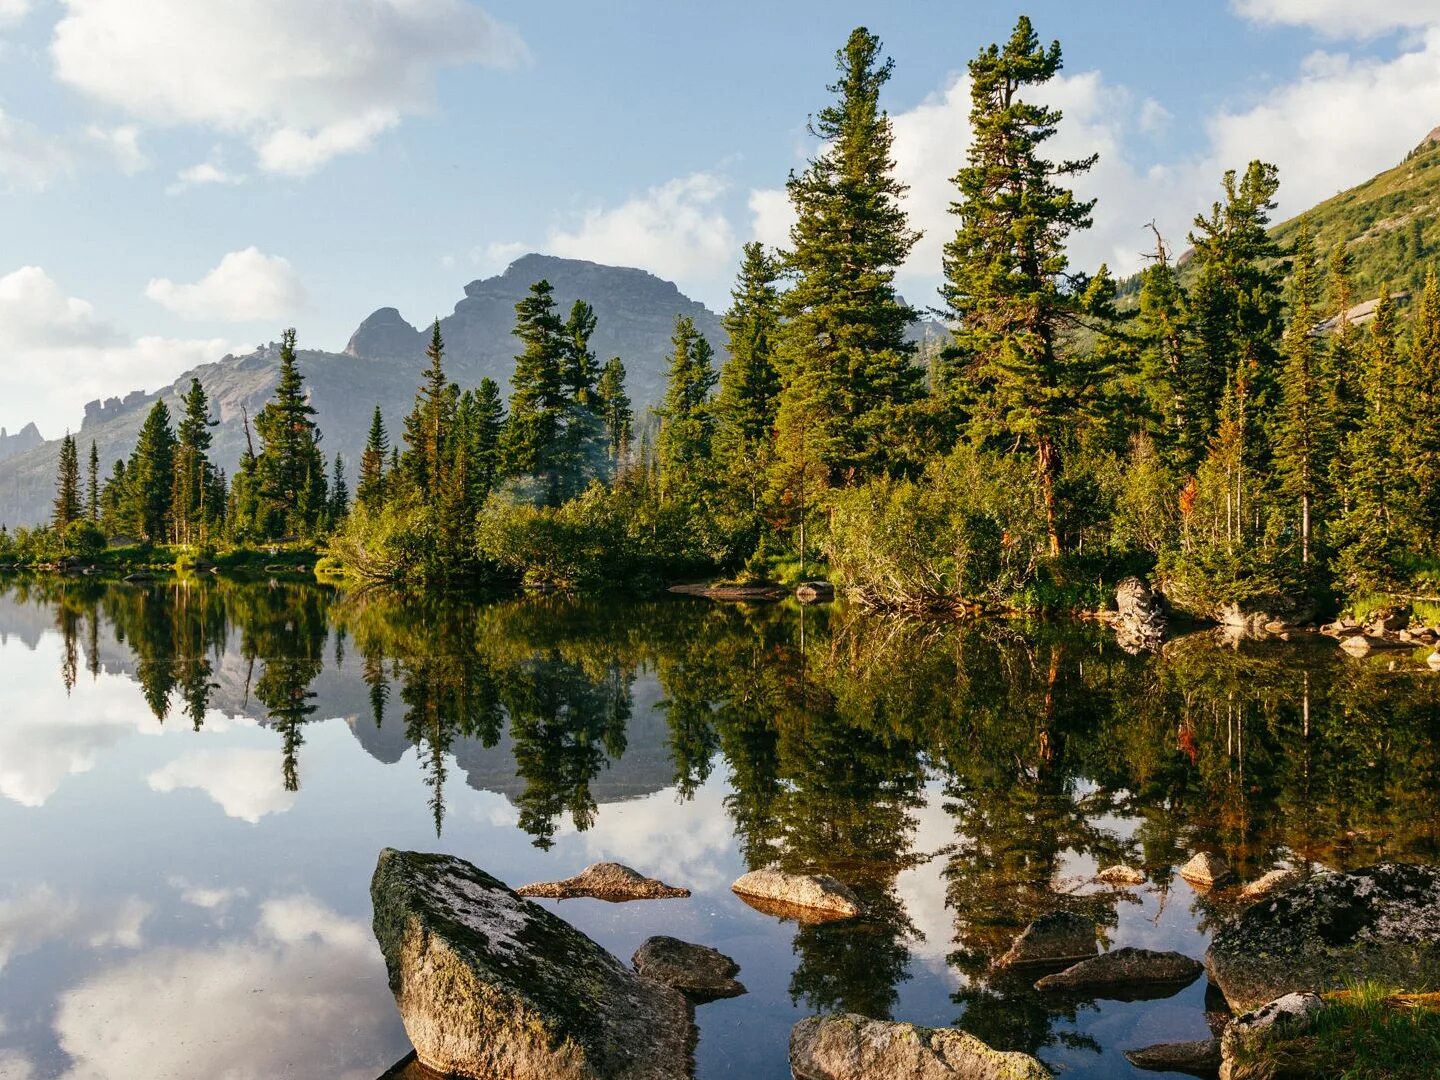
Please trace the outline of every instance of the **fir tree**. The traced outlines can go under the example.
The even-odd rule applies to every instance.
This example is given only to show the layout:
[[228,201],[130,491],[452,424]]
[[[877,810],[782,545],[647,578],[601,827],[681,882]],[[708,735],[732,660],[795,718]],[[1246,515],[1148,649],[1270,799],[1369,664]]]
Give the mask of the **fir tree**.
[[1311,230],[1303,224],[1294,249],[1291,314],[1282,345],[1283,365],[1280,375],[1279,411],[1276,421],[1276,461],[1281,490],[1299,510],[1302,562],[1309,563],[1311,556],[1311,534],[1317,501],[1321,498],[1330,453],[1330,432],[1325,418],[1321,388],[1323,345],[1316,331],[1320,284]]
[[257,524],[265,538],[312,532],[324,514],[327,505],[325,466],[319,447],[320,433],[314,420],[315,409],[309,404],[297,362],[294,329],[283,332],[280,351],[281,369],[276,392],[256,417],[255,428],[263,444],[255,465],[260,503]]
[[1404,509],[1413,525],[1412,543],[1416,548],[1434,550],[1440,543],[1440,283],[1433,268],[1427,272],[1415,315],[1411,341],[1401,385],[1404,394],[1403,410],[1406,438],[1401,450],[1409,464],[1410,488]]
[[973,424],[980,435],[1023,441],[1035,458],[1045,505],[1050,552],[1059,555],[1062,534],[1056,495],[1064,436],[1074,424],[1093,375],[1089,359],[1066,335],[1085,315],[1102,307],[1107,281],[1072,283],[1065,246],[1072,233],[1090,227],[1093,201],[1079,201],[1061,181],[1086,173],[1096,158],[1053,163],[1040,156],[1041,145],[1055,135],[1061,112],[1020,98],[1023,89],[1046,85],[1062,68],[1060,43],[1042,47],[1028,19],[1022,16],[1007,44],[987,47],[970,64],[973,139],[967,162],[954,179],[960,199],[951,206],[960,223],[955,238],[945,247],[943,296],[958,327],[950,357],[974,402]]
[[407,450],[402,459],[402,468],[408,482],[423,502],[438,493],[444,485],[449,456],[451,432],[454,420],[454,399],[443,369],[444,345],[438,318],[433,323],[431,339],[426,351],[429,363],[416,396],[415,406],[404,422],[404,434]]
[[157,401],[146,417],[126,471],[126,486],[129,499],[128,514],[132,529],[144,540],[162,541],[168,536],[171,519],[175,451],[176,441],[171,426],[171,414],[163,401]]
[[176,540],[182,543],[191,543],[201,537],[215,515],[215,508],[209,503],[214,490],[214,470],[208,458],[208,451],[212,443],[210,429],[218,423],[211,417],[209,400],[199,379],[193,379],[184,400],[185,412],[177,428],[174,493],[172,498]]
[[385,501],[386,461],[389,449],[388,436],[379,404],[376,404],[365,448],[362,454],[357,499],[360,505],[369,510],[377,509]]
[[630,446],[634,419],[632,404],[626,389],[626,368],[619,356],[610,359],[603,368],[596,389],[597,407],[602,421],[607,452],[613,465],[618,468]]
[[56,482],[56,494],[53,505],[52,522],[57,530],[62,531],[73,522],[81,519],[83,512],[81,500],[78,454],[74,438],[67,432],[61,443]]
[[715,457],[725,473],[746,483],[752,507],[759,503],[760,483],[766,470],[775,425],[780,384],[774,354],[780,323],[778,282],[780,267],[758,242],[745,245],[741,268],[732,294],[732,304],[722,321],[728,337],[729,357],[721,369],[716,405]]
[[470,475],[477,509],[495,488],[501,471],[501,451],[504,433],[505,417],[499,386],[493,379],[483,376],[474,394],[474,420],[471,442],[474,464]]
[[1148,415],[1159,422],[1147,426],[1171,459],[1189,472],[1204,455],[1204,427],[1187,411],[1185,387],[1191,363],[1189,318],[1185,294],[1165,243],[1157,230],[1155,260],[1142,272],[1138,314],[1134,329],[1140,344],[1138,377],[1149,406]]
[[350,497],[342,456],[337,453],[334,458],[332,479],[330,485],[328,514],[331,527],[337,527],[348,516],[350,508]]
[[713,350],[689,317],[681,316],[675,321],[674,348],[656,446],[662,493],[666,498],[683,492],[692,493],[704,485],[710,462],[715,421],[710,395],[717,378],[713,363]]
[[88,518],[92,523],[98,523],[100,519],[100,490],[98,446],[93,438],[89,453],[88,468],[86,510]]
[[908,228],[901,200],[907,188],[894,177],[892,122],[879,105],[880,92],[892,73],[892,61],[880,59],[881,41],[861,26],[835,55],[839,78],[828,88],[837,98],[819,112],[810,129],[826,145],[802,175],[791,175],[786,186],[796,216],[784,265],[794,281],[781,303],[786,320],[779,348],[783,380],[777,414],[779,464],[774,478],[782,498],[795,486],[802,460],[814,460],[828,483],[851,484],[885,471],[892,442],[885,437],[898,409],[920,396],[923,373],[913,362],[914,347],[905,332],[915,313],[897,295],[894,272],[905,261],[919,235]]
[[566,460],[565,425],[568,401],[566,391],[568,346],[563,321],[556,315],[551,284],[543,280],[532,286],[529,295],[516,304],[517,323],[514,333],[524,346],[521,354],[517,356],[504,443],[505,470],[511,476],[531,478],[538,486],[540,499],[548,506],[558,506],[562,500]]
[[565,481],[562,497],[569,498],[581,491],[592,477],[600,473],[604,427],[598,412],[595,355],[588,344],[598,322],[592,306],[584,300],[576,300],[564,327],[566,350],[564,388],[567,404],[565,420],[565,444],[566,460],[563,466]]
[[100,523],[103,531],[112,536],[127,532],[131,527],[129,515],[130,500],[127,481],[125,460],[117,459],[114,463],[111,475],[103,485],[100,496]]

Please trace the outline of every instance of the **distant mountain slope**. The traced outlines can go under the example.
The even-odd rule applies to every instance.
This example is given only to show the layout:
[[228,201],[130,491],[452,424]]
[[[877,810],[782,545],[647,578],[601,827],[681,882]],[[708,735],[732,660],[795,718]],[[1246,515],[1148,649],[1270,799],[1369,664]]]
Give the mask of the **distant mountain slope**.
[[12,435],[7,432],[5,428],[0,427],[0,460],[14,456],[43,444],[44,440],[36,425],[31,422]]
[[[517,344],[512,335],[514,305],[537,279],[548,278],[564,311],[579,297],[593,304],[599,320],[592,344],[601,359],[621,355],[629,373],[630,393],[638,408],[657,403],[662,395],[675,316],[689,315],[722,358],[725,340],[718,316],[668,282],[643,271],[531,254],[516,261],[502,275],[470,283],[452,315],[442,319],[449,375],[462,386],[472,386],[487,375],[499,381],[507,394]],[[399,434],[401,418],[411,409],[429,334],[407,323],[395,308],[382,308],[361,322],[344,354],[303,350],[299,360],[325,439],[321,447],[327,455],[342,454],[353,479],[375,404],[380,403],[393,436]],[[232,472],[244,446],[242,415],[254,416],[274,390],[279,354],[273,343],[243,356],[228,356],[185,373],[173,384],[154,393],[137,392],[88,405],[78,437],[83,462],[94,439],[106,476],[117,458],[129,456],[144,417],[156,400],[163,399],[178,417],[181,397],[193,376],[200,379],[215,402],[214,461]],[[49,513],[60,441],[41,442],[37,431],[24,450],[6,458],[0,451],[0,522],[12,527],[43,522]]]

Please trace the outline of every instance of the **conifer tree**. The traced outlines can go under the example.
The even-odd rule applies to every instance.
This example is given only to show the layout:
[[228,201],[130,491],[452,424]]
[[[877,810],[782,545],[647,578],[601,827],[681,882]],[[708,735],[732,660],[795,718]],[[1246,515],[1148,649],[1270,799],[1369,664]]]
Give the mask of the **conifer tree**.
[[516,304],[517,325],[514,332],[523,347],[512,376],[509,415],[505,429],[504,454],[506,473],[512,476],[531,478],[538,487],[540,500],[550,506],[558,506],[562,500],[564,478],[561,474],[566,464],[565,423],[567,409],[566,364],[569,353],[564,324],[556,313],[551,284],[543,280],[532,286],[529,295]]
[[1191,363],[1189,344],[1190,329],[1186,296],[1168,249],[1157,229],[1155,259],[1142,273],[1135,332],[1139,342],[1139,365],[1137,373],[1144,396],[1148,399],[1149,415],[1155,422],[1146,426],[1170,459],[1189,473],[1204,454],[1203,428],[1187,410],[1185,385]]
[[1340,450],[1358,426],[1364,411],[1364,393],[1361,376],[1362,368],[1356,343],[1358,336],[1347,315],[1354,303],[1352,285],[1353,259],[1345,243],[1341,241],[1332,248],[1327,261],[1325,313],[1332,327],[1326,336],[1324,409],[1331,427],[1336,453],[1331,456],[1329,486],[1345,506],[1345,493],[1334,472],[1341,459]]
[[1073,233],[1090,227],[1093,202],[1078,200],[1062,182],[1090,170],[1096,157],[1055,163],[1041,157],[1041,145],[1055,134],[1062,113],[1018,96],[1026,88],[1044,86],[1063,66],[1059,42],[1043,48],[1028,18],[1021,17],[1005,46],[991,45],[970,62],[973,139],[966,164],[954,179],[960,197],[951,210],[960,219],[956,237],[945,247],[942,294],[958,327],[948,360],[960,368],[977,435],[1021,441],[1034,456],[1044,500],[1051,555],[1060,554],[1062,529],[1056,491],[1062,468],[1061,447],[1092,382],[1090,358],[1067,337],[1087,314],[1102,312],[1109,284],[1104,270],[1094,283],[1069,275],[1065,244]]
[[328,514],[331,527],[336,527],[348,516],[350,508],[350,497],[342,456],[337,453],[334,458],[332,479],[330,485]]
[[171,415],[164,401],[157,401],[146,417],[126,471],[126,486],[129,499],[128,514],[132,529],[142,538],[151,541],[163,541],[170,532],[176,439],[171,427]]
[[431,339],[426,351],[429,363],[417,394],[414,408],[404,421],[404,434],[407,450],[402,459],[402,467],[407,481],[422,501],[427,500],[438,493],[445,482],[454,417],[454,399],[443,369],[444,345],[438,318],[433,322]]
[[83,511],[81,500],[78,455],[74,437],[67,432],[61,443],[56,482],[56,494],[53,504],[52,523],[57,530],[62,531],[69,525],[82,517]]
[[1416,548],[1434,550],[1440,543],[1440,283],[1432,267],[1427,272],[1416,310],[1403,380],[1403,419],[1406,429],[1406,439],[1401,451],[1409,466],[1410,487],[1405,509],[1412,526],[1412,543]]
[[471,474],[474,503],[477,509],[495,488],[501,471],[501,450],[504,433],[505,417],[499,385],[492,379],[483,376],[474,394],[474,420],[471,442],[474,464]]
[[276,392],[256,417],[255,428],[263,446],[255,461],[259,501],[257,525],[266,538],[312,532],[326,511],[326,471],[319,447],[320,433],[314,421],[315,409],[309,404],[297,360],[294,329],[287,329],[282,335],[280,354],[281,370]]
[[210,429],[218,423],[211,417],[209,400],[199,379],[193,379],[184,400],[185,411],[177,428],[174,492],[172,498],[176,541],[183,543],[191,543],[202,537],[215,514],[215,508],[209,502],[214,490],[214,469],[208,458],[208,451],[212,443]]
[[716,418],[715,455],[723,473],[746,482],[752,507],[758,503],[761,482],[769,462],[780,384],[774,354],[780,323],[778,282],[780,267],[758,241],[745,245],[741,267],[732,294],[732,304],[721,322],[728,335],[729,358],[722,367],[714,409]]
[[117,459],[114,463],[111,475],[103,485],[100,496],[100,523],[103,530],[111,537],[128,531],[131,526],[129,514],[130,500],[128,490],[125,460]]
[[796,217],[784,266],[794,282],[783,298],[784,327],[780,344],[783,379],[777,413],[777,450],[781,456],[773,480],[783,500],[795,485],[804,462],[814,461],[828,484],[852,484],[885,471],[893,442],[885,437],[898,408],[914,401],[922,390],[923,371],[913,363],[914,346],[905,336],[915,312],[898,297],[893,278],[919,236],[908,227],[901,204],[906,188],[894,175],[892,122],[880,106],[880,92],[892,74],[892,61],[882,60],[880,39],[860,26],[836,54],[838,80],[828,88],[837,98],[816,115],[810,131],[826,145],[801,175],[791,174],[786,186]]
[[564,331],[566,349],[565,376],[566,389],[571,397],[582,406],[591,407],[597,374],[595,368],[595,355],[588,345],[598,322],[592,306],[584,300],[576,300],[566,321]]
[[357,499],[366,510],[376,510],[385,501],[386,461],[389,449],[388,437],[380,406],[376,404],[365,448],[362,454]]
[[662,494],[667,497],[694,492],[704,484],[710,465],[715,419],[710,395],[717,379],[713,364],[713,350],[688,316],[678,316],[672,341],[674,346],[656,447]]
[[96,441],[92,439],[89,455],[88,469],[86,509],[88,519],[94,523],[98,523],[100,519],[100,488],[98,447]]
[[600,474],[604,427],[598,412],[595,353],[590,349],[590,340],[598,321],[592,306],[584,300],[576,300],[563,329],[566,348],[564,388],[566,400],[564,484],[561,498],[569,498],[581,491],[592,477]]
[[1330,448],[1330,433],[1324,413],[1320,379],[1323,375],[1323,344],[1316,331],[1320,284],[1312,234],[1308,225],[1302,225],[1293,254],[1292,301],[1290,318],[1282,344],[1283,362],[1280,379],[1275,455],[1281,490],[1299,511],[1302,562],[1309,563],[1312,553],[1311,535],[1317,502],[1322,498],[1322,485],[1327,473]]
[[618,356],[610,359],[603,368],[596,387],[597,408],[603,425],[607,453],[612,464],[617,470],[629,449],[634,419],[632,404],[626,389],[626,368]]

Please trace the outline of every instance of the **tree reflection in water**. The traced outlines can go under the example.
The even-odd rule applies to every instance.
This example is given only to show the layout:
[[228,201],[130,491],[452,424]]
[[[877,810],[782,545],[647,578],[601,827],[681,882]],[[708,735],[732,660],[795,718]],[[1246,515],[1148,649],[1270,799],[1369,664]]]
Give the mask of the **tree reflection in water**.
[[[1086,1044],[1064,1025],[1086,1002],[1043,1000],[1022,980],[996,976],[994,962],[1034,917],[1059,908],[1084,912],[1102,932],[1116,925],[1123,892],[1075,893],[1063,866],[1139,862],[1163,896],[1173,868],[1199,845],[1219,848],[1246,878],[1285,860],[1351,867],[1385,857],[1436,859],[1440,824],[1440,679],[1409,658],[1353,661],[1329,644],[1226,644],[1204,633],[1172,642],[1161,656],[1127,656],[1096,627],[983,623],[938,626],[880,620],[835,609],[798,614],[788,606],[740,608],[683,601],[619,603],[536,596],[484,604],[337,593],[333,590],[194,581],[137,587],[43,578],[9,583],[14,600],[49,605],[65,643],[62,679],[126,663],[161,721],[178,707],[198,730],[221,687],[215,670],[227,657],[244,671],[241,695],[279,737],[285,786],[298,788],[305,726],[324,713],[314,683],[349,648],[375,726],[397,712],[420,761],[437,833],[444,827],[446,776],[462,747],[508,747],[514,759],[520,826],[540,848],[552,846],[562,821],[584,831],[597,815],[596,781],[627,754],[640,680],[657,687],[674,793],[687,800],[722,767],[729,787],[724,802],[745,864],[831,874],[853,885],[868,911],[854,922],[796,928],[790,994],[809,1008],[890,1016],[920,936],[896,890],[902,871],[941,859],[952,926],[947,961],[961,978],[957,1022],[996,1046],[1036,1052],[1060,1042]],[[939,783],[954,835],[941,851],[916,851],[917,814],[927,783]]]

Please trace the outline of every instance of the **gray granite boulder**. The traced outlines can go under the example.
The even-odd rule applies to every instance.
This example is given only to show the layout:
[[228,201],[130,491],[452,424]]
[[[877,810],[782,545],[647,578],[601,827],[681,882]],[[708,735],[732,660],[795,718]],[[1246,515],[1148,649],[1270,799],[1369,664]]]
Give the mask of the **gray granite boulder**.
[[1290,1038],[1304,1034],[1325,1007],[1323,1000],[1315,993],[1290,993],[1235,1018],[1227,1027],[1221,1039],[1220,1080],[1241,1080],[1242,1074],[1236,1059],[1248,1050],[1253,1051],[1269,1040]]
[[1009,950],[996,962],[997,968],[1034,965],[1053,966],[1072,963],[1097,955],[1098,949],[1097,928],[1092,920],[1071,912],[1059,911],[1046,914],[1033,921],[1016,939]]
[[1126,1059],[1137,1068],[1149,1071],[1168,1072],[1178,1072],[1205,1077],[1214,1077],[1221,1065],[1221,1043],[1218,1038],[1158,1044],[1123,1052]]
[[847,886],[827,875],[800,875],[787,873],[775,868],[766,868],[747,873],[732,884],[732,891],[753,907],[770,914],[793,918],[805,922],[819,922],[855,917],[863,912],[863,904]]
[[632,964],[639,975],[675,988],[692,1001],[700,1002],[738,996],[746,992],[745,987],[734,978],[740,969],[734,960],[712,948],[685,942],[669,936],[656,936],[645,941],[633,956]]
[[1064,990],[1086,992],[1106,991],[1108,996],[1147,996],[1145,989],[1158,987],[1176,990],[1194,981],[1205,969],[1200,962],[1177,952],[1164,952],[1128,947],[1121,947],[1080,962],[1060,972],[1043,977],[1035,983],[1036,990]]
[[873,1020],[853,1013],[804,1019],[793,1027],[790,1042],[790,1062],[794,1080],[1047,1080],[1053,1075],[1036,1059],[1024,1053],[996,1051],[972,1035],[955,1029],[929,1029],[909,1024]]
[[650,899],[685,898],[692,894],[688,888],[672,886],[654,878],[646,877],[628,866],[612,862],[592,864],[573,877],[558,881],[535,883],[518,888],[517,893],[525,897],[554,899],[593,898],[613,902]]
[[1402,990],[1424,989],[1440,983],[1440,868],[1388,862],[1349,873],[1320,873],[1250,907],[1216,931],[1205,960],[1210,976],[1236,1012],[1251,1009],[1296,990],[1321,991],[1345,986],[1361,980],[1375,980]]
[[385,850],[381,852],[371,886],[375,929],[404,1025],[421,1064],[444,1075],[482,1080],[673,1080],[693,1074],[694,1029],[692,1007],[677,990],[634,974],[600,946],[549,911],[522,898],[493,877],[452,856]]
[[1143,884],[1146,879],[1144,872],[1138,869],[1118,864],[1100,870],[1097,874],[1095,880],[1100,883],[1114,885],[1136,885]]
[[1192,885],[1204,889],[1209,889],[1230,876],[1231,872],[1229,864],[1223,856],[1210,852],[1198,852],[1178,871],[1179,875]]

